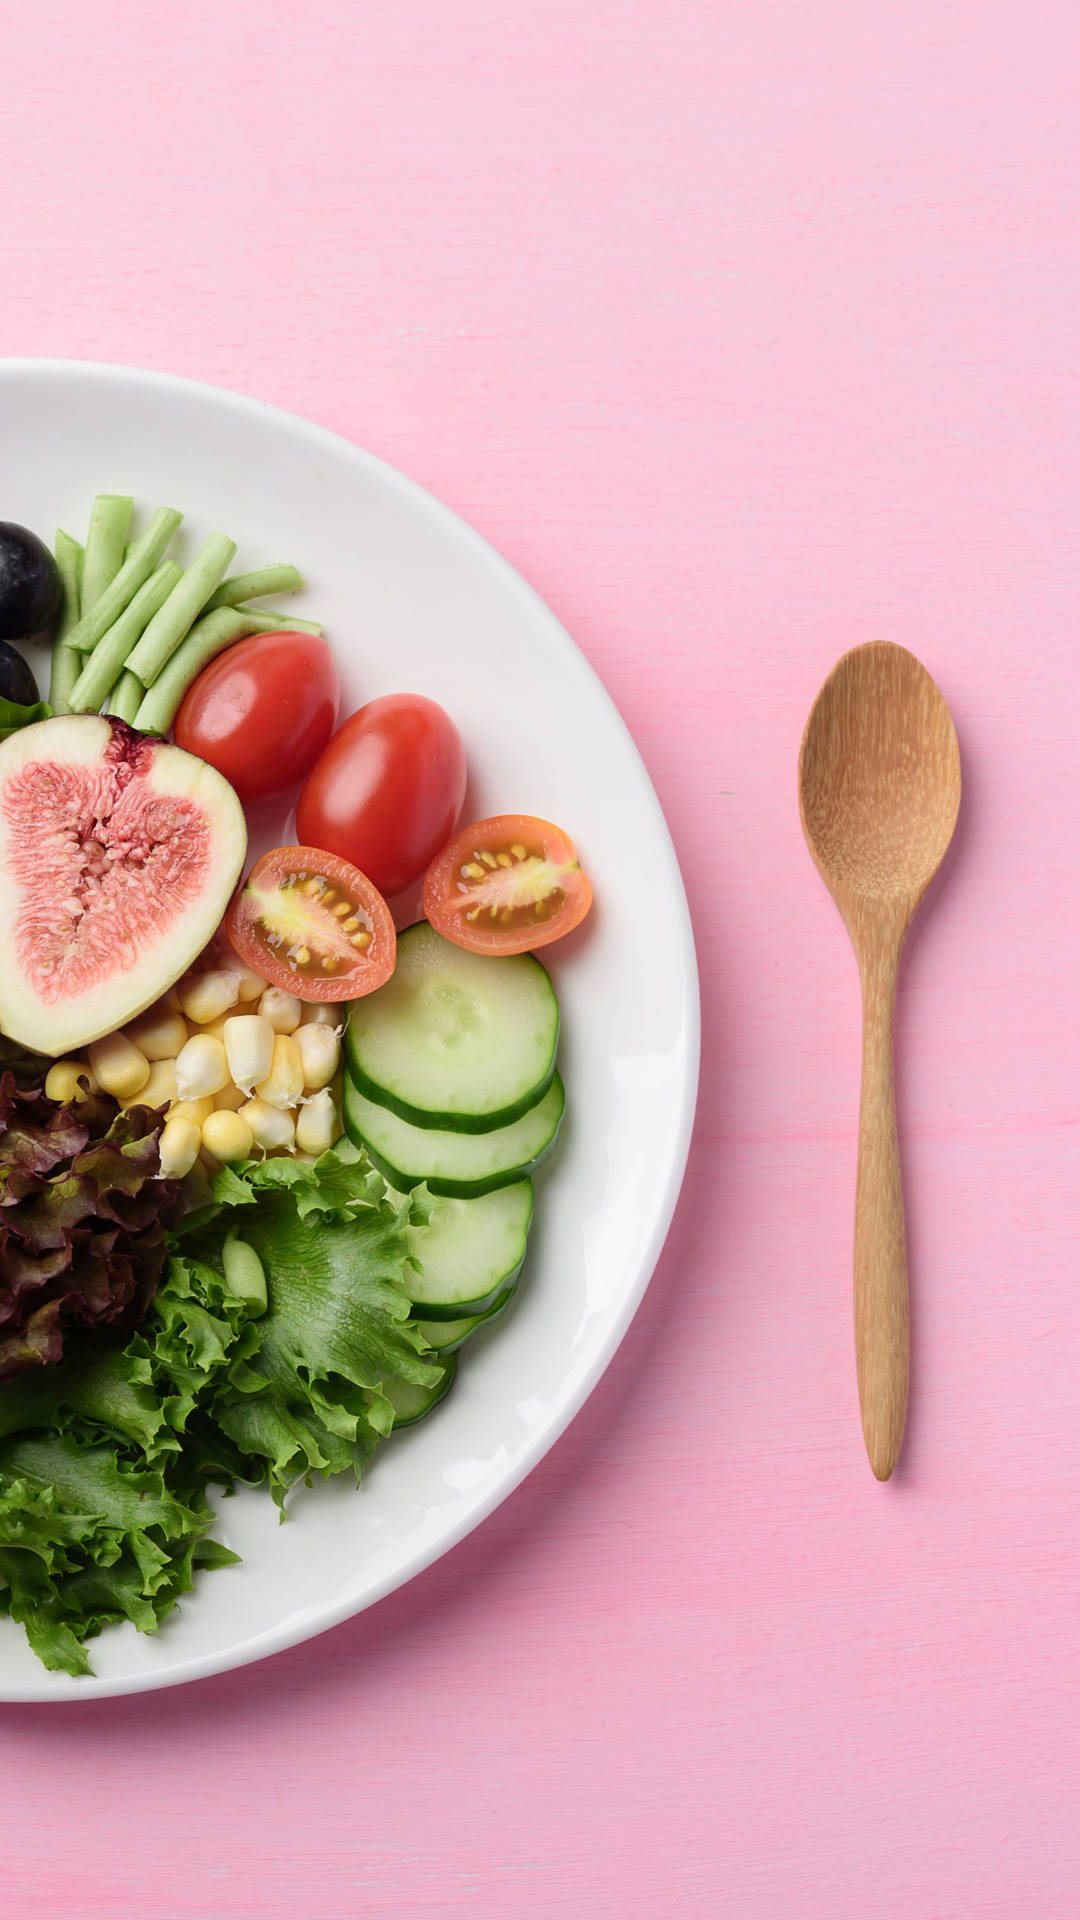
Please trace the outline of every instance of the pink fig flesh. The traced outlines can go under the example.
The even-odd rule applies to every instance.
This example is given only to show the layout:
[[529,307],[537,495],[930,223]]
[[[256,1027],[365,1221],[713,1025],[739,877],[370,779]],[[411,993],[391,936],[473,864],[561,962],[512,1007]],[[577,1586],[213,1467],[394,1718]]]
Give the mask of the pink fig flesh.
[[53,1055],[73,1050],[121,1025],[156,999],[189,965],[216,930],[242,867],[247,844],[243,811],[231,787],[214,769],[178,748],[137,733],[116,720],[82,715],[48,720],[20,731],[0,746],[0,924],[8,929],[0,959],[0,1027],[25,1045]]

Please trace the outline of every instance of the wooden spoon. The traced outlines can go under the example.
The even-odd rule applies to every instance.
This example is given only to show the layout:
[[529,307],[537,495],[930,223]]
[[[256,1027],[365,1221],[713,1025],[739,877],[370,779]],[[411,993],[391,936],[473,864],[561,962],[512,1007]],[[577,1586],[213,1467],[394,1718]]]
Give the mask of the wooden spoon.
[[890,1477],[900,1452],[906,1413],[909,1359],[909,1315],[905,1232],[893,1079],[893,1014],[900,953],[913,916],[951,841],[959,807],[961,780],[957,738],[946,704],[929,673],[911,653],[898,645],[874,641],[842,656],[824,683],[809,715],[799,759],[800,812],[808,846],[847,927],[859,967],[863,1001],[863,1044],[854,1249],[854,1313],[857,1372],[864,1439],[871,1467],[879,1481]]

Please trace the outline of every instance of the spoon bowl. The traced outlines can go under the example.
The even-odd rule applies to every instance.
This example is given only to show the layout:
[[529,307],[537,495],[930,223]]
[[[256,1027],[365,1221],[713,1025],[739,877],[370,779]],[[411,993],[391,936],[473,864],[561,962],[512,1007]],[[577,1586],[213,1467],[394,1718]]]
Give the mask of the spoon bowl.
[[960,765],[956,733],[946,704],[930,674],[909,651],[892,643],[872,642],[844,655],[829,674],[813,705],[802,743],[798,781],[803,824],[811,852],[833,896],[871,901],[910,899],[917,905],[947,850],[956,822],[960,796]]
[[899,1455],[906,1414],[909,1355],[907,1264],[893,1077],[893,1018],[900,953],[912,918],[951,841],[959,808],[961,781],[957,737],[945,702],[929,673],[909,651],[892,643],[872,642],[843,655],[824,683],[809,715],[799,758],[799,806],[808,847],[845,921],[858,962],[863,998],[863,1047],[854,1252],[854,1302],[856,1357],[864,1437],[872,1469],[879,1479],[888,1479]]

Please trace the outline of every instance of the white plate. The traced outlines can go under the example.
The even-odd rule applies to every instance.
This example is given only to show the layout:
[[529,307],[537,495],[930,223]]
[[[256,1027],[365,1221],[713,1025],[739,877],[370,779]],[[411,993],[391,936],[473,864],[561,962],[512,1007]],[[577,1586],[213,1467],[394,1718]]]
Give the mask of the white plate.
[[603,688],[555,618],[510,566],[447,508],[388,466],[324,430],[253,400],[166,376],[77,362],[0,362],[0,514],[50,536],[58,524],[81,538],[96,491],[132,492],[143,515],[160,503],[184,508],[187,552],[218,526],[239,541],[236,568],[283,559],[299,564],[310,586],[292,605],[322,620],[342,671],[344,712],[385,691],[422,691],[443,703],[461,726],[473,774],[466,808],[473,818],[511,809],[554,819],[571,831],[594,882],[597,905],[583,930],[547,953],[563,1006],[568,1118],[557,1161],[538,1181],[537,1220],[519,1299],[505,1320],[465,1352],[454,1391],[429,1421],[382,1448],[362,1490],[333,1482],[295,1491],[284,1527],[266,1495],[245,1491],[223,1505],[219,1534],[244,1557],[240,1567],[207,1573],[155,1637],[115,1627],[90,1645],[96,1679],[47,1674],[28,1651],[21,1628],[0,1619],[0,1700],[96,1698],[169,1685],[229,1669],[302,1641],[383,1597],[435,1560],[492,1511],[547,1451],[596,1384],[622,1337],[656,1263],[680,1185],[692,1122],[699,1048],[696,962],[680,873],[655,793],[629,735]]

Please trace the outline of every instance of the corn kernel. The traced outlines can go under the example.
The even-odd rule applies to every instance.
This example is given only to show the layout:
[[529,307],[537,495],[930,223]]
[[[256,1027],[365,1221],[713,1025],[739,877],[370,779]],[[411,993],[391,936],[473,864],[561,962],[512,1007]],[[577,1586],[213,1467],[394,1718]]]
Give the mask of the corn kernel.
[[115,1032],[93,1043],[89,1049],[90,1065],[101,1087],[117,1099],[127,1098],[139,1092],[148,1080],[150,1072],[149,1060],[125,1033]]
[[190,1172],[196,1161],[200,1147],[200,1130],[191,1120],[175,1115],[166,1121],[159,1140],[160,1173],[162,1177],[182,1178]]
[[[98,1084],[87,1063],[76,1059],[57,1060],[47,1073],[44,1084],[44,1091],[47,1099],[63,1104],[81,1100],[90,1092],[98,1091]],[[81,1079],[88,1082],[88,1088],[79,1084]]]
[[291,1034],[277,1033],[275,1037],[270,1072],[256,1087],[257,1095],[271,1105],[282,1109],[294,1107],[302,1097],[304,1076],[303,1063],[298,1044]]
[[147,1081],[137,1093],[120,1102],[124,1108],[136,1104],[155,1108],[174,1104],[178,1098],[176,1085],[175,1064],[171,1059],[152,1062]]
[[258,1097],[248,1100],[239,1111],[239,1116],[246,1120],[252,1132],[255,1145],[266,1151],[292,1147],[295,1136],[295,1122],[292,1113],[275,1107]]
[[312,1023],[300,1026],[294,1037],[300,1052],[303,1065],[304,1090],[308,1092],[318,1091],[329,1083],[337,1070],[340,1054],[340,1043],[336,1030],[330,1026]]
[[199,1098],[215,1094],[228,1084],[230,1076],[225,1047],[222,1040],[200,1032],[186,1042],[176,1060],[176,1080],[178,1097],[183,1100]]
[[213,1096],[205,1096],[176,1102],[168,1111],[168,1119],[179,1117],[190,1121],[201,1131],[202,1125],[214,1109]]
[[268,987],[259,1000],[258,1013],[269,1022],[275,1033],[292,1034],[301,1023],[301,1003],[297,997],[277,987]]
[[343,1026],[342,1007],[332,1002],[315,1001],[302,1004],[301,1025],[324,1025],[341,1030]]
[[255,1249],[238,1237],[234,1228],[226,1237],[222,1247],[222,1260],[226,1286],[233,1296],[244,1301],[251,1316],[256,1317],[267,1310],[268,1294],[265,1270]]
[[272,1067],[275,1034],[270,1022],[260,1014],[231,1015],[226,1022],[223,1037],[229,1072],[235,1085],[249,1095],[256,1083],[266,1078]]
[[237,1111],[244,1103],[248,1097],[247,1093],[231,1083],[214,1095],[214,1106],[215,1110]]
[[210,1114],[203,1124],[201,1136],[203,1148],[211,1153],[221,1162],[239,1161],[250,1157],[254,1143],[253,1130],[240,1113],[219,1109]]
[[129,1037],[151,1062],[175,1059],[187,1039],[187,1026],[182,1014],[176,1010],[168,1010],[159,1003],[129,1025],[126,1030]]
[[239,974],[235,969],[218,968],[201,974],[189,975],[178,985],[182,1010],[189,1020],[202,1027],[224,1014],[237,1003]]
[[339,1135],[340,1130],[333,1098],[328,1088],[324,1088],[302,1107],[298,1115],[296,1125],[296,1146],[301,1151],[319,1154],[332,1146]]
[[226,1021],[233,1016],[234,1010],[230,1010],[211,1021],[200,1025],[193,1022],[187,1022],[189,1036],[205,1034],[220,1041],[224,1041],[224,1029]]
[[249,966],[239,962],[237,970],[238,983],[237,996],[239,1002],[245,1004],[260,998],[267,986],[265,979]]

